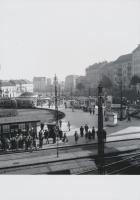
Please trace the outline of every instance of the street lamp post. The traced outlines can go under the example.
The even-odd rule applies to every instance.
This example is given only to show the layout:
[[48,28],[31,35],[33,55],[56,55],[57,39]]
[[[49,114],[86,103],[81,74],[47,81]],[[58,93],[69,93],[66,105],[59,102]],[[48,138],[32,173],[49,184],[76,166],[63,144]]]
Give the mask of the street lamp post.
[[103,104],[102,100],[103,102],[102,93],[102,88],[101,84],[99,84],[98,89],[98,159],[99,163],[98,172],[99,174],[103,174],[105,173],[104,170],[104,137],[103,133],[104,135],[103,130],[103,113],[102,102]]
[[59,157],[58,144],[58,110],[57,97],[57,79],[56,74],[54,78],[55,90],[55,107],[56,121],[56,130],[57,144],[57,157]]

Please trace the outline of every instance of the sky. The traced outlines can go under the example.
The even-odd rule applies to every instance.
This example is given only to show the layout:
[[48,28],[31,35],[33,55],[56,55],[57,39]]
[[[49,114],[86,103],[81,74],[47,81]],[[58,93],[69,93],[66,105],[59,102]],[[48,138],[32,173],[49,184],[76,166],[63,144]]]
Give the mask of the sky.
[[85,68],[97,62],[101,62],[105,60],[110,61],[117,59],[121,55],[131,53],[137,46],[140,42],[140,0],[0,0],[0,79],[14,79],[25,78],[32,80],[33,76],[41,76],[52,77],[56,74],[59,80],[64,80],[65,76],[70,74],[85,75]]

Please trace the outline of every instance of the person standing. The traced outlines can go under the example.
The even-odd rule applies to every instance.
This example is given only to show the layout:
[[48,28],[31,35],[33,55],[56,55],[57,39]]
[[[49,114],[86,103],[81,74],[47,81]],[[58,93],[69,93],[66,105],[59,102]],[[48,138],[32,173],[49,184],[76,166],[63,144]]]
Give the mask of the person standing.
[[66,102],[64,104],[66,110],[67,106],[67,103]]
[[46,129],[44,132],[44,136],[46,140],[46,144],[49,144],[49,131]]
[[80,128],[80,136],[83,137],[84,135],[84,129],[82,125]]
[[76,130],[74,134],[75,140],[76,145],[77,144],[79,137],[77,131]]
[[43,144],[43,132],[44,131],[40,130],[39,135],[39,147],[42,148]]
[[90,106],[89,110],[90,116],[92,112],[91,107]]
[[63,134],[63,132],[60,128],[59,130],[59,134],[60,140],[62,140]]
[[95,139],[95,129],[93,125],[92,130],[92,138]]
[[68,127],[69,132],[70,130],[71,125],[69,121],[68,121],[67,125]]
[[127,115],[128,115],[127,121],[128,119],[129,123],[131,121],[131,117],[129,111]]
[[62,126],[62,120],[59,120],[59,125],[61,129]]
[[88,130],[89,128],[87,124],[86,123],[84,129],[85,127],[85,134],[88,134]]
[[64,134],[63,140],[64,144],[66,142],[68,142],[68,138],[65,132]]
[[37,149],[36,138],[33,138],[33,147],[36,151]]
[[104,142],[106,142],[106,137],[107,133],[105,129],[103,129],[103,134]]

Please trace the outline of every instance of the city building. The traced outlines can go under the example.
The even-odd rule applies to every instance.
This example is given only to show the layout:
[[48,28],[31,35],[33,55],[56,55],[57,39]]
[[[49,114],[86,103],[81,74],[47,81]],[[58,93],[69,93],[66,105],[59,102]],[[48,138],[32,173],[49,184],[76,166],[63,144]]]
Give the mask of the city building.
[[47,78],[46,82],[48,89],[52,84],[52,79],[51,78]]
[[140,44],[139,44],[136,49],[132,51],[132,61],[133,71],[133,75],[137,75],[140,76]]
[[62,95],[64,95],[65,83],[64,81],[60,81],[59,85],[60,95],[64,96]]
[[15,97],[17,95],[16,92],[16,85],[15,84],[10,82],[11,81],[2,81],[1,79],[1,86],[0,84],[1,90],[1,95],[0,96],[3,97]]
[[114,81],[115,85],[119,85],[122,80],[122,83],[123,87],[128,88],[130,85],[131,79],[133,75],[132,58],[132,54],[125,54],[127,55],[123,55],[119,57],[115,62],[114,60]]
[[32,82],[28,81],[30,80],[23,79],[19,79],[21,80],[4,80],[6,81],[2,80],[0,81],[1,95],[1,97],[10,97],[10,98],[19,96],[20,95],[24,92],[33,92],[33,86]]
[[47,82],[47,78],[45,77],[34,77],[33,80],[33,91],[39,93],[45,93],[46,91]]
[[65,82],[65,91],[71,93],[75,92],[76,88],[76,81],[79,76],[77,75],[68,75],[67,77],[66,75]]
[[16,95],[17,96],[21,95],[23,92],[33,92],[33,83],[30,81],[26,79],[20,79],[18,80],[10,80],[9,82],[14,85],[15,85]]

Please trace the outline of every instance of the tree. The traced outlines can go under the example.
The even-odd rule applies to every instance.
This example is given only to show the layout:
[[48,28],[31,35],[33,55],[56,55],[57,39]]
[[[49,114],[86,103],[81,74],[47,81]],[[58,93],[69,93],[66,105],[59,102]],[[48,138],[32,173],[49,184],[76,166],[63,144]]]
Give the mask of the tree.
[[103,75],[102,77],[102,81],[101,79],[100,83],[104,88],[109,89],[111,88],[113,84],[112,83],[110,79],[111,78],[106,77],[108,76]]
[[136,75],[134,75],[131,80],[130,84],[136,86],[139,82],[140,84],[140,77]]
[[79,93],[83,92],[81,91],[85,89],[85,85],[84,84],[80,82],[81,83],[77,83],[76,88],[77,89],[81,92]]
[[84,84],[82,83],[78,83],[76,86],[77,89],[81,91],[81,90],[85,88]]

